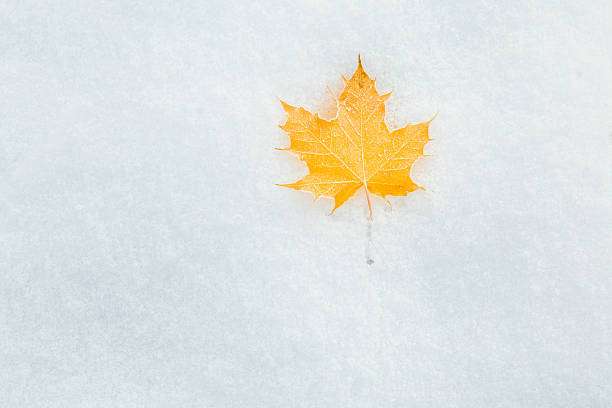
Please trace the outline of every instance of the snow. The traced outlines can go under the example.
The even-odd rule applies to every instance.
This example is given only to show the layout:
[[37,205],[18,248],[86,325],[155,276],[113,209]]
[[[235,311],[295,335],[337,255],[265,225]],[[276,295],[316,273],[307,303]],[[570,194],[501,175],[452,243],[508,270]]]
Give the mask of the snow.
[[[604,407],[612,405],[612,104],[612,4],[608,1],[403,2],[397,1],[104,1],[20,2],[9,0],[0,5],[0,312],[0,407]],[[356,67],[358,52],[381,92],[394,91],[386,106],[389,128],[425,121],[439,112],[430,129],[432,141],[413,169],[413,179],[428,190],[392,199],[392,210],[380,199],[374,201],[374,221],[368,224],[366,197],[362,191],[329,217],[331,201],[274,185],[298,180],[307,170],[293,155],[272,149],[289,143],[278,126],[285,118],[278,99],[333,117],[334,102],[325,86],[337,93]]]

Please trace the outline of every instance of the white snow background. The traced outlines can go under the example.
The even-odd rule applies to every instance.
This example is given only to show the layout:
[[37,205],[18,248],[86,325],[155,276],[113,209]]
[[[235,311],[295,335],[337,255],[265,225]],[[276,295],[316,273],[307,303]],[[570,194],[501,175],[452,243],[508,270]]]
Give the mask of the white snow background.
[[[339,1],[7,1],[0,3],[0,407],[608,407],[612,405],[612,3],[608,1]],[[374,219],[368,240],[367,206],[363,190],[329,217],[333,202],[274,185],[295,181],[308,171],[296,157],[273,148],[288,145],[288,137],[277,127],[286,120],[278,98],[329,117],[335,105],[325,86],[338,94],[356,67],[358,52],[381,92],[395,91],[386,106],[389,128],[426,121],[439,112],[430,129],[429,157],[415,163],[412,178],[428,190],[392,199],[392,211],[380,198],[374,201]]]

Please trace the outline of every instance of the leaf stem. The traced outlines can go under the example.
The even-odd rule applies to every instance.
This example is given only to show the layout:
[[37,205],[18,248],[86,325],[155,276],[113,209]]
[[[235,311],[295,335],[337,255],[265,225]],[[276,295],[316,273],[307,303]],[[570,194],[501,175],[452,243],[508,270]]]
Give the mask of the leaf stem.
[[374,217],[373,216],[371,201],[367,185],[367,182],[364,181],[364,184],[367,201],[368,206],[369,210],[370,218]]

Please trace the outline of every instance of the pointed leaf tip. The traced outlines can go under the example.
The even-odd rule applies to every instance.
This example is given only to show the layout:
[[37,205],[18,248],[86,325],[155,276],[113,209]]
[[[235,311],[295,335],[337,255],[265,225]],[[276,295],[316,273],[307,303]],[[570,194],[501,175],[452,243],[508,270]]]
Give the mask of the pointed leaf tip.
[[287,184],[276,184],[277,186],[291,188],[295,189],[296,185],[296,183],[289,183]]
[[383,102],[387,100],[388,100],[392,93],[392,91],[385,94],[384,94],[380,96]]
[[357,71],[361,71],[360,70],[365,72],[363,67],[361,57],[360,59],[360,54],[358,54],[358,64]]
[[284,110],[287,112],[295,108],[294,106],[290,105],[285,102],[281,100],[280,101]]

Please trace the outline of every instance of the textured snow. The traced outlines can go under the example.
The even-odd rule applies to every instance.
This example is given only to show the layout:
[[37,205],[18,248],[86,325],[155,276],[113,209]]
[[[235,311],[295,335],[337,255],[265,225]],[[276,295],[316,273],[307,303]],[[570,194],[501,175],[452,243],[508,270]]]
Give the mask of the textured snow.
[[[403,2],[397,1],[132,1],[8,1],[0,9],[0,407],[612,407],[612,4],[608,1]],[[394,91],[386,106],[390,129],[435,118],[426,154],[413,168],[414,181],[428,189],[392,199],[393,208],[376,198],[373,223],[368,226],[366,197],[361,191],[330,217],[331,201],[275,186],[306,175],[306,169],[293,155],[272,149],[289,143],[279,127],[285,117],[278,98],[330,117],[335,105],[325,86],[337,93],[356,67],[358,52],[381,92]]]

